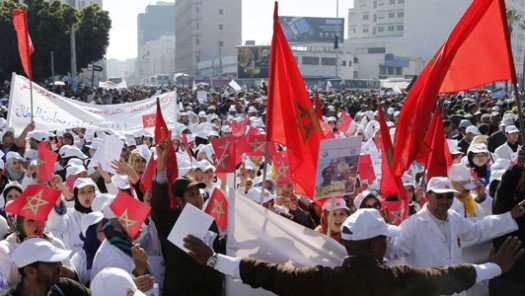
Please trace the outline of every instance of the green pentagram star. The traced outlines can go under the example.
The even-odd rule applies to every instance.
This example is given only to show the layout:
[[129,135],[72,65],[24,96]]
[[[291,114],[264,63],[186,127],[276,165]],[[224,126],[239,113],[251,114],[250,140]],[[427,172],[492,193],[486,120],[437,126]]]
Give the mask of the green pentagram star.
[[285,165],[284,161],[280,161],[279,163],[279,167],[277,171],[277,174],[276,179],[279,179],[281,177],[286,178],[287,172],[289,168],[290,167]]
[[265,142],[261,142],[257,140],[257,137],[254,141],[249,143],[252,147],[253,148],[253,152],[259,152],[257,151],[264,152],[264,146]]
[[122,224],[124,226],[129,234],[129,231],[130,227],[138,223],[138,221],[137,220],[133,220],[128,218],[128,209],[125,209],[121,216],[120,215],[119,219]]
[[155,124],[155,117],[152,116],[148,118],[147,121],[147,125],[150,126],[154,126]]
[[225,168],[224,160],[227,158],[228,158],[229,154],[228,154],[225,152],[224,152],[220,160],[219,161],[218,166],[222,167],[224,170]]
[[37,166],[39,166],[46,163],[43,159],[39,158],[37,160]]
[[49,202],[47,201],[42,199],[42,196],[43,190],[40,190],[38,193],[33,196],[28,196],[26,200],[26,204],[24,206],[21,210],[31,209],[30,210],[34,213],[32,214],[37,215],[40,206],[49,204]]
[[[308,109],[303,108],[298,102],[295,102],[296,116],[296,121],[299,128],[303,137],[303,141],[306,142],[311,132],[316,130],[321,131],[321,127],[316,117],[315,112],[312,108]],[[303,124],[303,118],[306,117],[309,122],[307,125]]]
[[211,213],[215,214],[218,218],[219,220],[221,216],[223,214],[225,214],[225,212],[222,207],[223,201],[220,202],[216,200],[214,200],[214,207],[211,212]]
[[226,150],[230,142],[229,140],[225,140],[225,142],[222,146],[218,146],[220,149],[225,150]]

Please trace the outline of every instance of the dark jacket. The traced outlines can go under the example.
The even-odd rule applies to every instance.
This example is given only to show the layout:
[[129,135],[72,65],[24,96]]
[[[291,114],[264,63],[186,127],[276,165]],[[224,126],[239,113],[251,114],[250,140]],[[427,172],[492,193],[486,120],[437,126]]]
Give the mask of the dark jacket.
[[[515,190],[521,177],[522,172],[522,168],[515,165],[507,170],[502,177],[500,184],[497,188],[493,203],[493,214],[501,214],[509,211],[525,197],[515,198]],[[523,279],[525,278],[525,258],[522,256],[515,264],[510,271],[490,282],[491,286],[501,286],[501,288],[497,289],[501,293],[491,293],[491,295],[525,295],[525,283]],[[508,236],[518,236],[523,244],[525,243],[525,217],[521,217],[515,220],[519,229],[516,231],[494,239],[494,246],[497,250]],[[517,285],[513,287],[515,283]]]
[[165,264],[165,277],[163,289],[163,295],[222,295],[223,289],[223,276],[218,272],[206,266],[201,265],[183,251],[166,239],[182,211],[178,209],[171,209],[169,205],[170,203],[168,192],[169,188],[167,184],[159,184],[154,181],[152,186],[151,209],[151,216],[158,230],[158,236],[161,243],[162,253]]
[[[64,278],[62,277],[57,284],[51,286],[50,292],[47,296],[82,296],[87,295],[85,296],[91,295],[90,291],[86,287],[79,283],[75,281],[68,278]],[[24,296],[22,293],[22,282],[19,282],[18,284],[12,287],[7,291],[3,294],[0,295],[4,296]]]
[[427,296],[449,294],[466,290],[474,284],[476,279],[476,273],[474,267],[470,264],[464,264],[424,269],[415,268],[407,266],[383,267],[378,265],[374,258],[362,257],[352,257],[346,259],[342,266],[334,268],[320,266],[296,268],[290,268],[253,259],[242,259],[239,269],[242,282],[255,288],[260,287],[280,295],[345,295],[360,296],[387,295],[391,296],[400,295],[423,295]]

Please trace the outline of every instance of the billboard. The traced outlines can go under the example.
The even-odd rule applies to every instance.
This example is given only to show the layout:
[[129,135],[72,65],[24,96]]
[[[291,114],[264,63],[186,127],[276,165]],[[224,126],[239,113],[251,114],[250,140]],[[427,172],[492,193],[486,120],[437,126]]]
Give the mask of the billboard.
[[270,46],[239,46],[238,49],[238,78],[268,78],[268,74],[270,57]]
[[342,43],[344,35],[344,18],[327,18],[305,17],[298,17],[280,16],[279,19],[285,35],[288,42],[322,43],[332,43],[335,41],[335,37],[338,36],[339,42]]

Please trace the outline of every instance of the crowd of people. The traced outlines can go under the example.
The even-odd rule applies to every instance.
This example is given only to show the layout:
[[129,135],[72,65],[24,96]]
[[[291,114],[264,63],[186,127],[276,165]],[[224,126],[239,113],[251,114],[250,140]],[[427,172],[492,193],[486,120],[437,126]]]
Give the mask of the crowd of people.
[[[114,175],[99,165],[87,166],[105,137],[114,132],[80,127],[64,130],[36,131],[38,123],[30,122],[22,132],[7,127],[5,118],[0,120],[2,158],[0,166],[0,290],[12,295],[50,294],[55,295],[135,295],[154,293],[161,295],[223,295],[225,275],[240,278],[246,283],[282,294],[301,293],[319,295],[337,292],[346,295],[436,295],[458,293],[462,295],[525,295],[525,259],[521,258],[520,242],[525,241],[525,210],[522,202],[525,198],[525,151],[522,147],[515,100],[508,97],[494,98],[489,91],[482,90],[442,96],[437,107],[442,109],[444,131],[454,164],[448,170],[448,176],[427,178],[423,166],[415,162],[403,177],[403,184],[410,201],[408,218],[396,226],[384,203],[401,197],[380,195],[380,180],[363,180],[357,170],[353,175],[352,194],[319,200],[296,193],[293,182],[278,182],[273,159],[240,151],[241,158],[235,164],[236,178],[230,186],[224,174],[215,173],[220,160],[211,142],[215,139],[231,137],[235,127],[247,118],[247,128],[242,133],[265,134],[266,90],[265,86],[236,92],[227,88],[209,89],[206,101],[197,100],[196,91],[190,87],[177,87],[179,110],[177,123],[159,139],[155,139],[151,130],[118,134],[124,144],[119,160],[113,162]],[[329,236],[343,245],[350,256],[339,270],[315,267],[296,270],[251,259],[225,256],[227,235],[214,221],[209,230],[217,234],[209,246],[193,236],[185,239],[189,254],[174,245],[167,237],[187,204],[204,211],[214,190],[235,191],[235,196],[247,198],[273,212],[305,227]],[[374,141],[380,133],[377,109],[382,109],[393,138],[405,95],[387,90],[343,90],[320,93],[323,118],[335,138],[360,137],[363,152],[381,160],[381,150]],[[47,186],[62,192],[45,221],[31,220],[4,210],[31,185],[41,183],[37,177],[38,160],[37,145],[43,142],[59,156]],[[94,104],[115,104],[140,100],[168,91],[168,88],[137,87],[126,90],[106,90],[83,87],[73,91],[67,86],[47,86],[57,94]],[[134,238],[110,206],[119,192],[123,192],[152,207],[139,232]],[[171,183],[168,175],[169,141],[173,144],[178,162],[178,178]],[[337,130],[344,110],[354,119],[346,130]],[[7,85],[1,90],[0,99],[9,100],[9,89]],[[154,175],[147,174],[148,162],[157,162]]]

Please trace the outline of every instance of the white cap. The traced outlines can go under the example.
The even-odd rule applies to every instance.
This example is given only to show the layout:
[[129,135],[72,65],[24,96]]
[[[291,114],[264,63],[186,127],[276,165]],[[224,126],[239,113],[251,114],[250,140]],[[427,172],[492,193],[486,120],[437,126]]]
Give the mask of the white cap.
[[[334,201],[334,210],[340,209],[344,209],[349,210],[344,199],[340,198],[335,198]],[[330,211],[332,202],[331,203],[331,199],[327,199],[323,204],[322,209],[328,211]]]
[[10,161],[8,160],[12,159],[25,160],[19,153],[11,151],[9,151],[6,156],[6,161]]
[[377,198],[375,194],[372,192],[368,190],[363,190],[365,191],[361,191],[354,199],[354,205],[356,209],[359,209],[362,203],[365,199],[367,197],[371,195]]
[[95,182],[90,178],[79,178],[75,180],[73,188],[77,188],[80,189],[85,187],[89,185],[93,185],[96,190],[98,188]]
[[66,145],[60,149],[59,152],[60,156],[63,158],[75,157],[78,158],[82,159],[86,159],[87,157],[78,147],[67,145]]
[[327,118],[327,122],[337,122],[337,119],[334,117],[332,116]]
[[459,193],[459,192],[455,190],[451,182],[448,178],[444,177],[435,177],[431,178],[427,185],[426,191],[429,192],[431,191],[438,194],[445,193]]
[[410,175],[406,173],[402,176],[403,187],[404,186],[411,186],[415,187],[415,182],[414,178]]
[[489,152],[487,147],[488,146],[482,143],[474,143],[470,145],[468,149],[468,152],[479,153],[487,153]]
[[84,164],[82,160],[77,158],[71,158],[73,159],[69,159],[66,165],[67,166],[75,165],[78,166],[83,166]]
[[378,210],[374,209],[359,209],[351,215],[343,222],[342,227],[341,236],[343,240],[352,241],[357,241],[369,239],[379,236],[395,237],[401,235],[401,229],[396,226],[387,224],[381,216]]
[[472,124],[470,121],[471,120],[464,119],[460,121],[459,126],[460,127],[465,128],[473,125]]
[[456,164],[452,166],[451,166],[449,170],[448,171],[448,177],[451,181],[462,182],[467,182],[463,185],[465,189],[470,190],[476,188],[476,182],[474,178],[471,174],[470,171],[465,165],[461,164]]
[[33,131],[29,133],[28,134],[28,138],[30,138],[34,139],[39,142],[44,141],[48,139],[54,135],[50,133],[43,131]]
[[65,259],[70,255],[71,251],[62,250],[55,247],[50,242],[45,239],[39,238],[31,238],[22,242],[18,248],[13,252],[12,257],[15,264],[19,269],[33,263],[38,262],[46,262],[48,263],[59,262]]
[[[82,165],[83,166],[74,165],[70,165],[72,166],[68,166],[66,170],[66,178],[67,178],[72,175],[77,175],[83,172],[85,172],[87,171],[85,167]],[[76,182],[75,183],[76,185]]]
[[509,125],[505,127],[505,133],[515,133],[519,132],[519,129],[514,125]]
[[117,215],[111,210],[110,206],[116,198],[116,195],[106,194],[101,194],[96,198],[94,200],[92,206],[92,210],[95,211],[101,211],[106,219],[112,219],[117,217]]
[[206,118],[206,113],[203,111],[201,111],[198,113],[198,117],[201,118]]
[[117,188],[121,190],[129,189],[130,187],[128,180],[128,176],[126,175],[122,175],[116,174],[111,177],[112,182],[116,187]]
[[466,133],[471,133],[475,135],[481,135],[480,131],[479,130],[476,126],[471,125],[466,128]]
[[95,211],[93,212],[92,212],[82,216],[81,221],[81,231],[83,236],[85,237],[86,235],[87,230],[90,226],[95,224],[101,221],[104,217],[103,213],[99,211]]
[[132,137],[126,137],[124,143],[125,141],[125,145],[129,147],[130,146],[135,146],[137,145],[136,140]]
[[93,296],[118,295],[128,295],[128,289],[132,291],[134,296],[147,296],[139,290],[136,285],[131,275],[126,271],[120,268],[114,267],[107,267],[102,270],[94,277],[90,287]]

